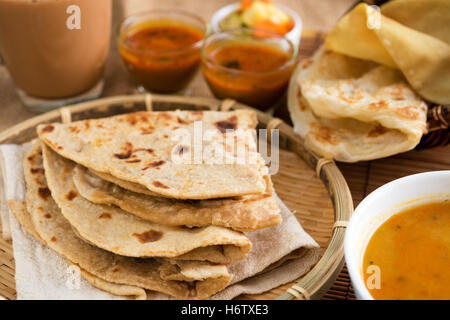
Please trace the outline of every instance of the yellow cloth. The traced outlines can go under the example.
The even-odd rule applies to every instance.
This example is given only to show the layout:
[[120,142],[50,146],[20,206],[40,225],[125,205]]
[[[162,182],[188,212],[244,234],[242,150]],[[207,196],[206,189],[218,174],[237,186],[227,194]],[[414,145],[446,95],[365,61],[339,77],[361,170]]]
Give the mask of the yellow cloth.
[[377,62],[381,64],[400,69],[412,87],[424,98],[432,102],[443,104],[450,104],[450,0],[395,0],[387,3],[381,7],[381,15],[372,7],[365,4],[360,4],[340,20],[328,36],[325,43],[327,49],[353,57]]

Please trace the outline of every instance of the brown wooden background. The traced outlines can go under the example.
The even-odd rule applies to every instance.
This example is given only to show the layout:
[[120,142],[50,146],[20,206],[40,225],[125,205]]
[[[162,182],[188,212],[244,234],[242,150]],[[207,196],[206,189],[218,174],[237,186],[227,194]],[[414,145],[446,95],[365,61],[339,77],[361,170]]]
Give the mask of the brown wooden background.
[[[339,164],[351,190],[356,207],[363,198],[376,188],[390,181],[408,175],[428,171],[450,169],[450,145],[427,150],[413,151],[388,158],[379,160],[354,164]],[[326,32],[335,24],[338,19],[352,4],[354,0],[278,0],[296,11],[302,16],[304,29]],[[154,8],[182,8],[195,12],[208,20],[214,11],[226,4],[234,2],[227,0],[114,0],[114,30],[117,30],[117,25],[124,16],[136,11]],[[22,106],[15,92],[14,87],[5,68],[0,67],[0,131],[35,115]],[[115,42],[112,40],[110,55],[107,63],[104,96],[110,96],[122,94],[133,93],[135,87],[129,78],[119,58]],[[322,299],[354,299],[354,294],[350,284],[348,275],[345,268],[334,285]],[[310,55],[311,49],[319,45],[324,33],[304,32],[310,39],[300,44],[300,56]],[[190,87],[192,96],[211,96],[211,95],[202,77],[199,73]],[[5,259],[10,259],[0,255],[0,264]]]

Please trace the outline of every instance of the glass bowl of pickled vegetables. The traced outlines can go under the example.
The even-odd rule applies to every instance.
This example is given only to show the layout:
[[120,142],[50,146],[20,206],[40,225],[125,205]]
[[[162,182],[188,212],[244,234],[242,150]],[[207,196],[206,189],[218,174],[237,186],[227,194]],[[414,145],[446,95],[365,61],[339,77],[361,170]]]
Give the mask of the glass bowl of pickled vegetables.
[[299,46],[302,27],[302,21],[299,15],[294,11],[287,7],[269,0],[241,0],[241,1],[221,8],[215,13],[211,19],[211,25],[213,32],[221,32],[234,29],[243,28],[255,28],[272,32],[277,33],[284,36],[291,41],[294,45]]

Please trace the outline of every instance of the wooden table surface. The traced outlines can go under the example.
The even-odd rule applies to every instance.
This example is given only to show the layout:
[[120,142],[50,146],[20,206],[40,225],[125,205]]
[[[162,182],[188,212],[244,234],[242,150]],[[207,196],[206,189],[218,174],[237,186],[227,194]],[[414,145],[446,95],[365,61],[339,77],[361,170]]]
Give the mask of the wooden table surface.
[[[428,171],[450,169],[450,145],[427,150],[413,151],[384,159],[354,164],[339,164],[353,195],[355,206],[369,193],[378,187],[392,180],[411,174]],[[338,19],[352,4],[354,0],[278,0],[296,11],[302,16],[304,29],[327,31],[335,24]],[[117,25],[125,15],[138,11],[153,8],[183,8],[197,13],[206,19],[210,18],[213,12],[222,6],[234,1],[223,0],[113,0],[114,7],[113,30],[117,30]],[[35,115],[22,106],[16,94],[12,83],[5,68],[0,66],[0,131]],[[111,49],[106,68],[104,96],[110,96],[131,93],[135,92],[135,87],[131,81],[119,58],[115,42],[111,40]],[[353,299],[354,295],[350,286],[348,275],[344,269],[330,291],[325,295],[323,299]],[[199,73],[190,86],[190,94],[194,96],[212,96],[202,77]]]

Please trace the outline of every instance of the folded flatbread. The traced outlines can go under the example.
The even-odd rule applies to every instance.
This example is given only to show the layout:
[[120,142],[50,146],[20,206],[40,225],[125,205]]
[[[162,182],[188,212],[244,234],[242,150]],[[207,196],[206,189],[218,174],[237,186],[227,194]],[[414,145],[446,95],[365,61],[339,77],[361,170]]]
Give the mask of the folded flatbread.
[[[112,283],[99,278],[80,268],[80,272],[81,276],[94,286],[105,291],[115,295],[138,300],[144,300],[148,297],[144,289],[138,287],[120,284]],[[8,205],[11,210],[20,224],[29,234],[33,236],[44,245],[46,245],[45,241],[39,236],[34,227],[31,217],[26,208],[25,202],[21,201],[8,201]],[[77,265],[72,263],[68,261],[71,265]]]
[[46,179],[52,196],[60,208],[63,215],[73,227],[82,239],[101,248],[117,254],[133,257],[158,257],[175,258],[179,260],[196,260],[227,264],[235,262],[244,258],[251,248],[251,242],[240,232],[221,227],[211,226],[197,228],[175,227],[152,223],[113,206],[95,204],[78,195],[73,179],[73,170],[76,165],[73,161],[63,158],[45,145],[42,145]]
[[281,220],[278,207],[274,198],[270,179],[266,184],[268,188],[264,194],[229,198],[202,200],[181,200],[158,197],[130,191],[103,179],[91,172],[87,168],[77,165],[74,170],[73,178],[77,191],[81,196],[94,203],[115,205],[143,219],[156,223],[175,226],[205,226],[212,225],[226,227],[245,232],[257,230],[279,224]]
[[[27,188],[26,199],[27,210],[31,216],[34,229],[44,243],[67,260],[76,265],[86,272],[101,280],[96,282],[93,277],[91,281],[104,289],[114,294],[120,289],[113,284],[122,285],[165,293],[180,299],[203,299],[223,289],[230,281],[230,276],[226,267],[222,265],[214,265],[207,262],[185,261],[162,259],[145,259],[133,258],[117,255],[89,244],[82,240],[73,232],[71,224],[65,219],[52,197],[46,181],[42,161],[42,153],[39,145],[34,145],[24,159],[24,170]],[[136,292],[129,287],[127,291]],[[127,289],[121,286],[121,290]]]
[[257,152],[254,130],[257,123],[256,113],[247,109],[229,112],[199,111],[141,112],[100,119],[93,119],[64,124],[53,123],[39,126],[38,133],[41,139],[56,152],[62,156],[93,170],[111,175],[120,179],[140,184],[152,192],[169,198],[188,199],[203,199],[238,196],[250,194],[260,194],[266,191],[265,175],[269,172],[263,159]]
[[375,10],[373,6],[361,3],[344,16],[330,32],[325,42],[326,49],[356,58],[373,61],[399,69],[416,92],[429,101],[440,104],[450,104],[450,0],[396,0],[387,2],[381,6],[381,10]]
[[345,162],[352,162],[375,159],[388,156],[413,149],[426,131],[426,120],[427,106],[409,87],[400,71],[384,66],[320,49],[312,58],[303,61],[296,75],[299,88],[296,96],[290,96],[289,108],[296,132],[304,138],[308,147],[323,157]]

